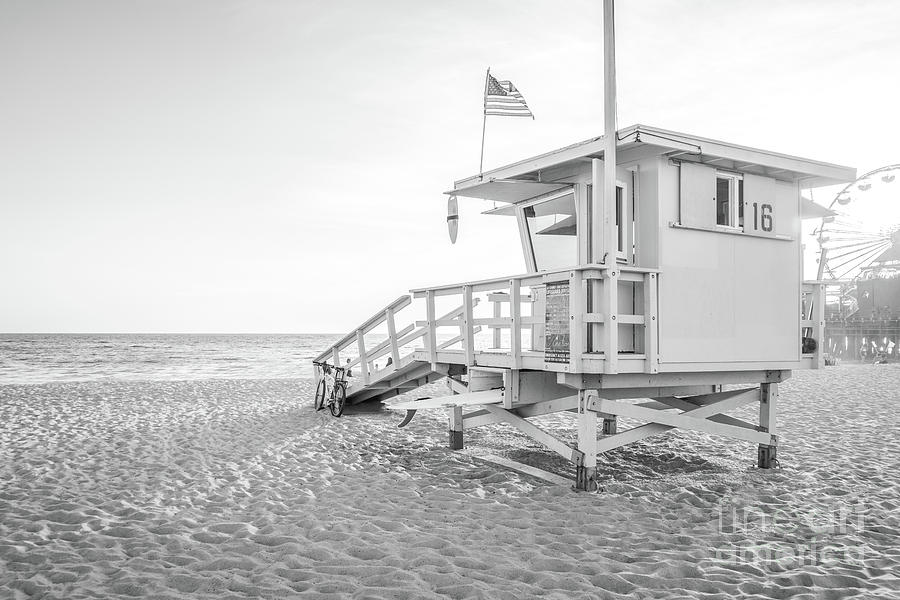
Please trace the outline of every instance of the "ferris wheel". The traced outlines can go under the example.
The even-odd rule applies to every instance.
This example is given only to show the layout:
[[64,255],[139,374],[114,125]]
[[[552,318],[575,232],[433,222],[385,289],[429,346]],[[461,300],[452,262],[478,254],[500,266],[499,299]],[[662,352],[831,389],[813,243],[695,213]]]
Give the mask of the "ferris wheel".
[[822,218],[820,226],[814,231],[820,248],[817,279],[852,284],[870,266],[896,244],[900,252],[900,199],[895,190],[885,185],[892,183],[900,172],[900,164],[893,164],[870,171],[845,186],[834,198],[827,207],[833,214]]

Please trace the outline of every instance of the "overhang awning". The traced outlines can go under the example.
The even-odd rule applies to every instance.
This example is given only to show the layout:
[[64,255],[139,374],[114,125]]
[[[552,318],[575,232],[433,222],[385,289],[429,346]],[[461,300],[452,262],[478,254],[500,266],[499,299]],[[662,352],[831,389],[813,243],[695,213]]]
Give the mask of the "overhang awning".
[[805,197],[801,196],[801,208],[800,206],[801,219],[822,218],[830,216],[835,216],[837,213],[827,208],[820,205]]
[[484,199],[513,204],[545,194],[560,190],[572,186],[567,183],[548,183],[532,181],[507,179],[501,180],[492,180],[445,192],[445,194],[464,197]]

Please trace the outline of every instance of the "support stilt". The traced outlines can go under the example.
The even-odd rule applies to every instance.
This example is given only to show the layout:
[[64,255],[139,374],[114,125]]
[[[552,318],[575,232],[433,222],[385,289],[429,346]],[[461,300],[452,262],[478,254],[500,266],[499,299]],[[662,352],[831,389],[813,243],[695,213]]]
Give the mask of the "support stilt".
[[602,430],[602,435],[615,435],[617,432],[617,420],[615,415],[603,415]]
[[578,449],[582,454],[576,462],[576,490],[593,491],[597,489],[597,478],[596,474],[597,458],[597,413],[587,409],[587,393],[583,391],[579,392],[578,424]]
[[449,407],[449,445],[450,449],[457,450],[463,449],[464,445],[463,430],[463,415],[461,406]]
[[765,469],[773,468],[777,463],[776,453],[778,448],[775,443],[776,439],[776,413],[778,394],[778,383],[765,383],[760,385],[760,415],[759,420],[760,426],[760,430],[772,434],[772,444],[760,444],[758,450],[758,467]]
[[758,467],[762,469],[769,469],[774,467],[777,463],[777,446],[760,444],[758,448]]

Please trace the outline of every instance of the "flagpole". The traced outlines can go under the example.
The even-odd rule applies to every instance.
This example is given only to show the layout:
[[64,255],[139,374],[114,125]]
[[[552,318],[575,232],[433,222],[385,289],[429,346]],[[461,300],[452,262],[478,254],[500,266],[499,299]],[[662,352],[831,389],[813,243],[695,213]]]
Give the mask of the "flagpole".
[[479,172],[479,178],[481,178],[483,171],[483,160],[486,125],[486,98],[487,96],[490,68],[488,67],[485,80],[485,86],[483,100],[483,126]]
[[617,248],[618,228],[615,217],[616,211],[616,170],[617,166],[616,145],[617,129],[616,106],[615,35],[614,0],[604,0],[603,5],[604,75],[604,112],[603,201],[604,231],[602,239],[605,252],[603,263],[615,265]]

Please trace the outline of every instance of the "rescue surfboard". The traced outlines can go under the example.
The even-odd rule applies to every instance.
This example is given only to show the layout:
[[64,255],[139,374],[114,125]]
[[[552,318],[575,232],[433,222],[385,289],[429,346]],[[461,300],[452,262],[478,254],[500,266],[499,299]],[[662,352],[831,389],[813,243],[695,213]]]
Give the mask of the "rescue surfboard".
[[459,218],[457,197],[451,195],[448,199],[448,209],[447,222],[449,235],[452,243],[455,244],[457,239]]

